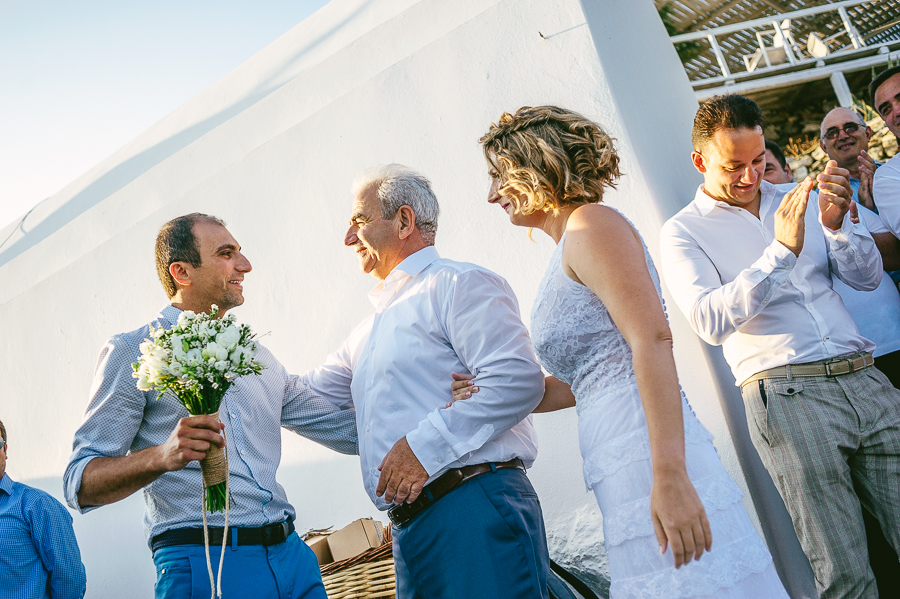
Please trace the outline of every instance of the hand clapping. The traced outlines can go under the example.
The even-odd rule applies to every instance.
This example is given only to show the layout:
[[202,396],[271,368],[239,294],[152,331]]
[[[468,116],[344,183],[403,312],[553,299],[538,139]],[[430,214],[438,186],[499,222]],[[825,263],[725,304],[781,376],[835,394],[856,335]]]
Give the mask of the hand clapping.
[[786,194],[775,214],[775,239],[781,243],[798,257],[803,247],[805,229],[805,216],[809,194],[814,185],[813,179],[808,177],[796,187]]
[[848,170],[838,167],[836,162],[832,160],[827,163],[824,173],[819,174],[816,178],[818,182],[819,192],[818,196],[819,202],[819,207],[823,225],[833,230],[838,230],[843,222],[844,216],[848,212],[853,194],[849,181],[850,174]]

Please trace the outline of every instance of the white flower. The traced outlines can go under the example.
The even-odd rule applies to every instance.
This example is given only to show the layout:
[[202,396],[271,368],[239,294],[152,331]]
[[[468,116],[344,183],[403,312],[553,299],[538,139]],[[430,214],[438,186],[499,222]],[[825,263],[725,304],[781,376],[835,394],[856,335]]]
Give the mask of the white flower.
[[151,389],[148,378],[146,374],[142,374],[142,375],[138,377],[137,388],[141,391],[150,391]]
[[246,354],[246,349],[242,347],[238,347],[230,354],[230,360],[234,366],[240,366]]
[[208,343],[201,353],[205,359],[208,359],[216,356],[219,346],[213,341]]
[[182,364],[177,361],[172,361],[169,365],[168,369],[171,374],[177,377],[182,373],[183,369]]
[[219,346],[216,352],[215,356],[217,361],[223,361],[228,360],[229,356],[229,352],[225,347]]
[[183,341],[181,337],[177,335],[173,335],[171,338],[172,353],[176,360],[183,362],[186,360],[186,354],[183,345]]
[[225,371],[230,364],[227,360],[223,360],[221,361],[217,361],[214,366],[216,370],[220,371]]
[[185,327],[192,320],[197,316],[193,311],[188,310],[182,312],[179,316],[177,322],[178,326]]
[[232,325],[226,328],[223,332],[219,333],[216,337],[216,341],[219,345],[228,349],[229,350],[233,350],[240,339],[240,332],[238,328]]
[[187,352],[186,357],[186,361],[189,366],[196,366],[200,364],[202,357],[201,350],[198,348],[192,348]]
[[139,349],[142,355],[146,355],[150,353],[153,345],[148,339],[139,344]]
[[160,371],[165,367],[165,363],[161,360],[152,355],[146,357],[144,362],[146,370],[151,376]]

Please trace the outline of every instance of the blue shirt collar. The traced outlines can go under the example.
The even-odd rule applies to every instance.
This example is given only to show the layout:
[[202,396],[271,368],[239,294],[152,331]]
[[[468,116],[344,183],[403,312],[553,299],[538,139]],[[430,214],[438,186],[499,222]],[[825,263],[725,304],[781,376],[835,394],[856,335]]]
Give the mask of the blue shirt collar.
[[7,495],[11,495],[13,487],[14,482],[8,474],[4,473],[3,477],[0,480],[0,491],[4,491]]
[[168,305],[159,311],[159,319],[167,322],[173,325],[177,323],[179,315],[183,311],[171,305]]

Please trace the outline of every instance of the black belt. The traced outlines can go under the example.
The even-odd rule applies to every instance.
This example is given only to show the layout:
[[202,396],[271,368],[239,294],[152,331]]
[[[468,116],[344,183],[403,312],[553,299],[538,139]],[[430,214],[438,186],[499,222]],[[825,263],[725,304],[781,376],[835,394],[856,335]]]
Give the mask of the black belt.
[[[233,535],[237,535],[237,545],[259,545],[270,546],[284,542],[296,529],[290,518],[282,522],[257,528],[229,528],[229,538],[234,539]],[[159,548],[180,545],[204,545],[204,534],[202,528],[180,528],[166,531],[153,537],[151,541],[151,549],[154,553]],[[219,527],[208,527],[210,546],[222,545],[224,529]]]
[[449,470],[423,488],[422,492],[414,502],[398,505],[388,510],[388,515],[393,524],[399,528],[405,527],[410,521],[445,495],[463,483],[479,475],[498,470],[516,468],[524,470],[524,464],[521,459],[515,458],[509,461],[500,463],[485,463]]

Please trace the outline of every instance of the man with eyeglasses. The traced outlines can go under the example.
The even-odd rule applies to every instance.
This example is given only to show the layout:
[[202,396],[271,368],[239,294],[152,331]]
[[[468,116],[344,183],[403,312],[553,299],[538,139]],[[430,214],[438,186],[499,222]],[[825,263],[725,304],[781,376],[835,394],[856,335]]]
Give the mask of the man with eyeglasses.
[[[849,180],[853,194],[851,199],[858,203],[858,216],[878,243],[878,236],[889,231],[878,217],[878,210],[873,194],[873,182],[875,170],[882,165],[869,156],[867,150],[872,131],[860,114],[847,108],[839,107],[827,113],[821,124],[820,147],[827,153],[828,157],[850,173]],[[833,288],[841,297],[863,336],[875,343],[876,347],[873,352],[876,367],[888,376],[894,386],[900,388],[900,293],[890,277],[884,276],[875,292],[858,292],[835,277]]]
[[4,424],[0,421],[0,547],[0,598],[52,599],[82,599],[86,588],[86,575],[73,529],[71,516],[61,503],[45,492],[12,480],[5,471],[7,456],[7,434]]
[[827,113],[821,124],[820,146],[830,159],[836,161],[839,167],[848,170],[850,174],[849,180],[853,193],[853,200],[872,211],[878,213],[873,197],[872,188],[875,171],[881,164],[868,155],[867,150],[872,131],[860,114],[845,107],[838,107]]

